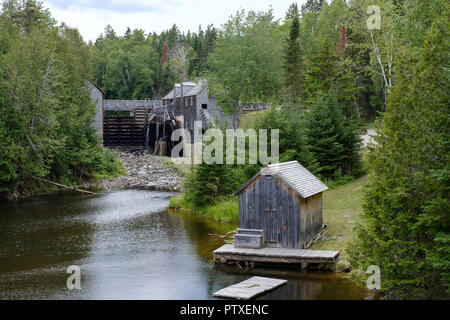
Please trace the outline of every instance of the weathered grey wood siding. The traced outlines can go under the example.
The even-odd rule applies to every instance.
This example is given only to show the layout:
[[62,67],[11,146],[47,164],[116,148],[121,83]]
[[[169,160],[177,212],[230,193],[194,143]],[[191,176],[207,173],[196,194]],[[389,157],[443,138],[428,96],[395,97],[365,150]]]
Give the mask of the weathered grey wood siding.
[[248,229],[264,229],[266,246],[271,246],[291,248],[299,248],[300,216],[300,198],[290,190],[281,185],[273,176],[263,176],[257,179],[242,192],[239,195],[240,227]]
[[322,193],[303,199],[279,179],[270,175],[258,177],[239,194],[239,227],[245,229],[260,229],[264,230],[265,245],[269,246],[291,248],[304,248],[309,241],[319,232],[322,225]]
[[317,235],[322,227],[322,193],[320,193],[305,199],[301,199],[301,235],[300,233],[302,247],[305,247],[311,238],[312,239],[315,235]]

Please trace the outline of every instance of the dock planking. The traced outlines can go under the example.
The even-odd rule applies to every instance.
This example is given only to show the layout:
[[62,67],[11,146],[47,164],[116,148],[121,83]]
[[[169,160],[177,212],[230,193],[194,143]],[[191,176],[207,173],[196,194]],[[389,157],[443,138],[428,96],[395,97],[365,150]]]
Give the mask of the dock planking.
[[261,277],[256,276],[237,284],[227,287],[216,292],[213,296],[217,298],[225,298],[243,300],[248,300],[262,295],[268,292],[272,291],[281,286],[287,283],[287,280],[275,279],[271,278]]
[[266,247],[259,249],[237,248],[230,244],[226,244],[214,251],[214,259],[222,262],[233,261],[243,261],[269,263],[290,263],[294,264],[317,263],[323,264],[324,263],[336,263],[337,259],[339,255],[339,251],[310,250],[308,249],[294,249],[280,248]]

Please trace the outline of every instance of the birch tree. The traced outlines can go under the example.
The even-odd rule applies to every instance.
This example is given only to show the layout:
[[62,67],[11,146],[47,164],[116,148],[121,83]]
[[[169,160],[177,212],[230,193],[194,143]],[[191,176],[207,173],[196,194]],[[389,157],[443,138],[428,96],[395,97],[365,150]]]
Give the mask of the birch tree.
[[169,69],[173,74],[176,80],[180,82],[187,80],[188,76],[188,72],[190,64],[190,60],[194,58],[194,52],[192,48],[188,48],[184,45],[180,45],[174,52],[172,56],[169,60]]
[[361,50],[370,50],[372,61],[366,68],[375,76],[381,78],[383,86],[384,98],[384,105],[387,106],[387,97],[393,86],[393,65],[395,49],[395,25],[401,17],[396,14],[396,7],[391,0],[354,0],[349,3],[350,9],[349,27],[352,31],[360,34],[366,41],[358,43],[353,42],[349,45],[356,47]]

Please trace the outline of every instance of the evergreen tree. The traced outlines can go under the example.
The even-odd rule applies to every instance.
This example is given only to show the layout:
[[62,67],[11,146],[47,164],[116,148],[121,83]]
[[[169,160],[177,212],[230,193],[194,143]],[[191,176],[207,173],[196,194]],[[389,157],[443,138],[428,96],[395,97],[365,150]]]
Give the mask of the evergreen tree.
[[307,85],[306,94],[308,98],[315,99],[317,92],[326,92],[335,87],[335,81],[337,77],[336,66],[337,56],[334,54],[330,39],[325,38],[313,59],[308,66],[307,75]]
[[289,7],[287,12],[286,13],[285,18],[286,20],[290,20],[294,19],[299,16],[299,12],[297,3],[292,3]]
[[169,50],[173,49],[177,43],[180,39],[180,32],[175,23],[167,33],[167,37],[166,38],[168,42]]
[[128,40],[131,38],[131,33],[132,33],[130,28],[128,26],[127,29],[124,35],[124,38]]
[[117,37],[117,35],[115,31],[112,27],[112,26],[108,24],[105,28],[104,31],[103,38],[106,39],[116,39]]
[[[184,184],[185,194],[185,200],[196,208],[201,208],[216,203],[220,198],[228,196],[233,192],[236,187],[236,183],[233,180],[232,165],[212,163],[214,164],[208,164],[203,161],[202,163],[192,166],[191,170],[186,179]],[[226,147],[224,144],[224,150]],[[210,156],[214,156],[214,153]]]
[[[365,215],[365,225],[357,228],[358,241],[351,246],[349,251],[353,267],[363,269],[370,265],[379,265],[382,271],[382,289],[391,289],[392,298],[412,297],[419,298],[447,298],[450,293],[450,277],[449,248],[450,240],[449,165],[450,137],[449,108],[450,92],[449,79],[448,2],[432,1],[425,3],[415,2],[416,15],[407,16],[411,28],[418,28],[421,36],[425,25],[421,19],[427,18],[429,26],[425,33],[425,41],[413,50],[409,47],[402,48],[396,63],[396,83],[390,96],[387,111],[381,124],[375,146],[370,150],[368,161],[370,175],[367,187],[364,209]],[[409,37],[410,33],[402,33],[400,37]],[[416,31],[410,28],[408,32]]]
[[345,151],[343,143],[344,130],[344,126],[339,105],[335,91],[331,90],[326,93],[319,93],[312,102],[310,108],[310,112],[308,115],[308,133],[310,149],[318,165],[317,173],[324,177],[329,178],[339,177],[342,172],[344,160],[344,155]]
[[201,208],[215,203],[222,197],[230,195],[233,191],[230,186],[232,185],[230,178],[231,166],[223,164],[209,164],[204,163],[197,165],[195,165],[186,179],[184,186],[185,192],[185,199],[197,208]]
[[333,49],[332,43],[329,38],[325,37],[321,46],[308,67],[307,76],[307,84],[306,95],[307,99],[315,99],[317,92],[325,92],[332,89],[336,92],[338,100],[341,106],[344,118],[347,120],[354,119],[361,119],[361,114],[357,104],[357,96],[361,88],[357,86],[354,73],[352,71],[348,61],[343,56],[343,52],[339,52],[339,42],[337,45],[337,50]]
[[[307,124],[304,113],[300,112],[294,107],[284,107],[286,108],[275,109],[271,109],[263,113],[257,120],[254,125],[256,130],[263,129],[279,129],[279,144],[280,162],[284,162],[296,160],[309,170],[313,172],[317,169],[317,164],[312,153],[311,153],[308,139]],[[248,179],[252,177],[249,175]]]
[[307,0],[305,4],[302,5],[301,10],[302,15],[303,15],[308,12],[320,12],[322,8],[324,1],[325,0]]
[[292,103],[298,104],[302,93],[303,78],[302,80],[303,71],[299,33],[299,14],[297,4],[293,3],[291,7],[289,14],[291,17],[292,22],[285,50],[285,59],[284,63],[285,75],[285,80],[289,98]]

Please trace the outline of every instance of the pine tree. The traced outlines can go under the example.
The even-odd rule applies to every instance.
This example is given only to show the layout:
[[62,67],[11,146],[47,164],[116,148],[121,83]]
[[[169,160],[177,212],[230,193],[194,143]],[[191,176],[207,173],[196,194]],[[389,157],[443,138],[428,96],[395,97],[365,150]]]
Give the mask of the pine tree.
[[324,1],[325,0],[307,0],[307,2],[306,3],[302,5],[301,10],[302,15],[309,12],[320,12],[322,8]]
[[203,161],[201,164],[195,165],[193,166],[184,183],[185,195],[185,200],[196,208],[201,208],[213,204],[222,197],[231,195],[230,194],[234,191],[235,183],[233,183],[232,171],[232,166],[230,165],[213,163],[214,164],[208,164]]
[[346,120],[361,118],[360,112],[356,103],[357,95],[361,88],[357,86],[354,73],[352,71],[347,60],[343,56],[343,48],[340,52],[341,45],[337,43],[337,50],[334,49],[329,38],[325,37],[317,53],[309,64],[307,74],[307,84],[306,95],[307,99],[315,99],[317,92],[326,92],[333,89],[337,94],[337,98],[342,108],[343,115]]
[[357,122],[353,121],[348,121],[343,123],[343,131],[340,140],[343,146],[344,150],[342,156],[342,174],[348,175],[356,177],[360,176],[363,172],[363,168],[361,160],[361,140],[357,126]]
[[128,26],[124,35],[124,38],[128,40],[130,40],[132,35],[132,31],[131,30]]
[[310,150],[318,163],[318,169],[315,171],[322,176],[328,178],[338,177],[342,172],[345,155],[345,151],[343,143],[344,130],[344,126],[338,101],[335,91],[331,90],[325,93],[319,93],[311,104],[308,116],[308,133]]
[[316,54],[313,58],[308,67],[307,74],[307,88],[306,93],[308,98],[315,98],[317,92],[326,92],[335,87],[334,83],[337,77],[336,67],[337,57],[334,53],[332,48],[330,39],[326,37],[323,40]]
[[287,41],[287,44],[285,48],[285,59],[284,63],[285,75],[285,83],[290,101],[295,104],[299,103],[302,92],[303,72],[302,64],[301,49],[299,39],[299,29],[300,25],[298,8],[296,3],[292,4],[288,14],[291,16],[292,23]]
[[298,18],[299,12],[297,3],[294,3],[290,5],[287,12],[286,13],[285,18],[286,20],[295,19],[297,16]]

